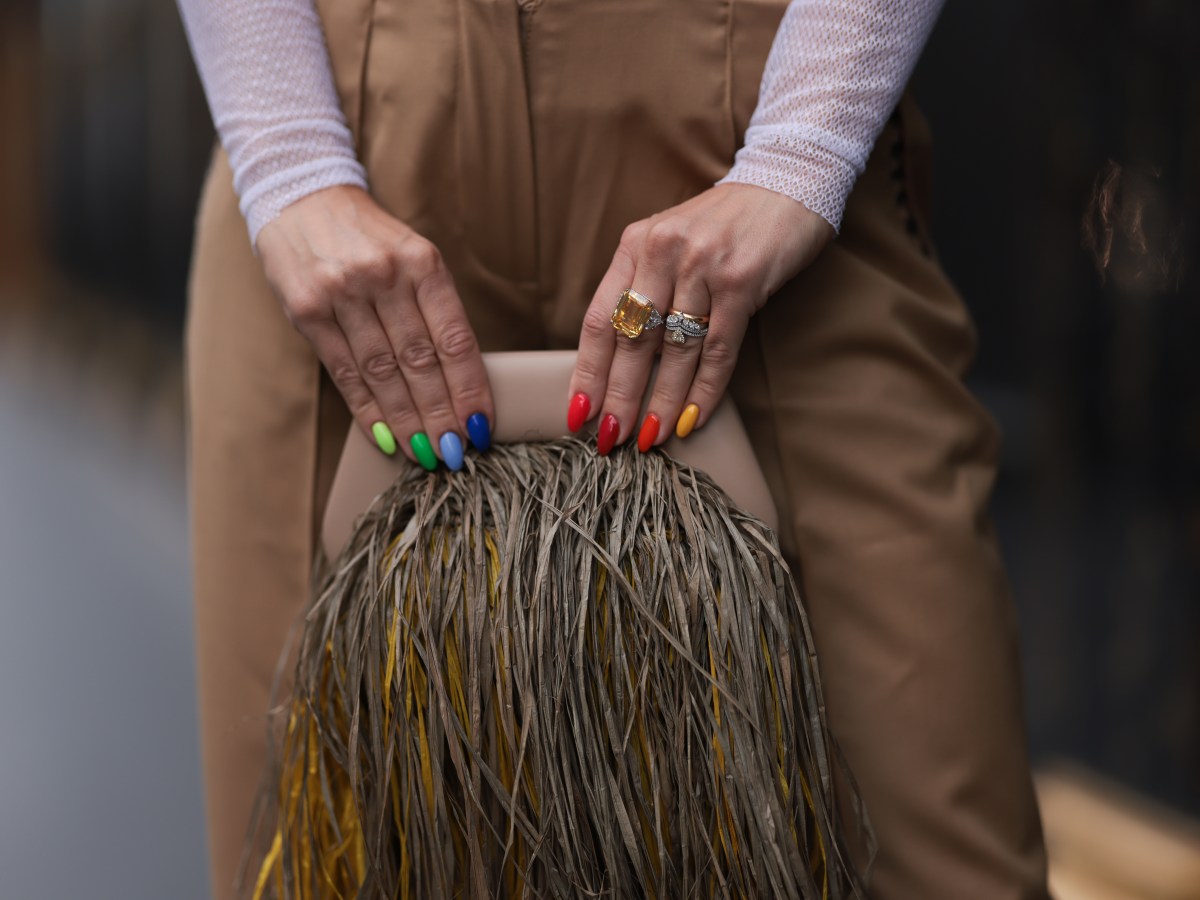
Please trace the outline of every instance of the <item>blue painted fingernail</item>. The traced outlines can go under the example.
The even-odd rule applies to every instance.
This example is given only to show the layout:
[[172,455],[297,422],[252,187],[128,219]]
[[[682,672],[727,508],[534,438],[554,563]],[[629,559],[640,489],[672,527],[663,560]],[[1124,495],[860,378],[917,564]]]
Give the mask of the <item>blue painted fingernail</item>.
[[479,451],[487,451],[491,445],[491,433],[487,417],[482,413],[475,413],[468,418],[466,424],[467,432],[471,442]]
[[463,446],[460,437],[454,432],[447,432],[440,437],[439,444],[443,460],[449,469],[457,471],[462,468],[464,460]]

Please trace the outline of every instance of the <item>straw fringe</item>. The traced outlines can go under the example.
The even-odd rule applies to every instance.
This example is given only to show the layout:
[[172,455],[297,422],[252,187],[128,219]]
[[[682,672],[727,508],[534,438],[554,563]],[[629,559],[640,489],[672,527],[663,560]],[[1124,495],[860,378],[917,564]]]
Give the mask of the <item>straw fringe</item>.
[[292,695],[277,711],[286,719],[258,807],[251,858],[262,864],[246,895],[257,898],[654,898],[715,897],[838,898],[863,895],[861,881],[844,852],[849,840],[871,841],[863,810],[828,730],[807,617],[774,536],[764,524],[736,509],[708,477],[659,454],[626,448],[602,459],[584,442],[568,437],[557,442],[498,446],[457,473],[410,470],[376,500],[338,560],[321,568],[302,636]]

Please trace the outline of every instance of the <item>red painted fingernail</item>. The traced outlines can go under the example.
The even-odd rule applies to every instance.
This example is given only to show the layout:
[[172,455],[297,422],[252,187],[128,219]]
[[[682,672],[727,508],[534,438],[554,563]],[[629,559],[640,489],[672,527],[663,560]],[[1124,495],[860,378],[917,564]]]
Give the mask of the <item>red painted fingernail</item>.
[[619,422],[613,414],[607,414],[602,420],[597,431],[597,451],[602,456],[607,456],[613,448],[619,433]]
[[567,416],[567,423],[569,430],[573,433],[579,431],[586,421],[590,412],[590,399],[585,393],[579,392],[570,400]]
[[645,418],[639,433],[638,442],[638,448],[643,454],[652,448],[658,435],[660,427],[660,421],[657,415],[650,413]]

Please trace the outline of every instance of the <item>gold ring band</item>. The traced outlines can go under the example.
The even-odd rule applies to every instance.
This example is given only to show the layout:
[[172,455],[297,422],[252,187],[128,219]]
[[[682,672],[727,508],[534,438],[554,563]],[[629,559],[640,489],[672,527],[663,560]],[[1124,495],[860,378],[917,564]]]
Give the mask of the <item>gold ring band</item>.
[[675,315],[685,320],[693,322],[699,325],[706,325],[710,322],[710,317],[706,315],[694,315],[672,308],[669,311],[669,315]]

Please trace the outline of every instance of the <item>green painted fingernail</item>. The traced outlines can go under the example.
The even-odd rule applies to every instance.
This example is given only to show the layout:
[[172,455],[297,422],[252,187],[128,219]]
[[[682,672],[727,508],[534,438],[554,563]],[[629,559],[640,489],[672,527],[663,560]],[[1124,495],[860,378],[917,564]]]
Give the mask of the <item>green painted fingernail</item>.
[[418,432],[413,435],[409,443],[419,463],[428,471],[434,471],[438,465],[438,460],[434,452],[429,437],[423,432]]
[[372,433],[379,448],[386,454],[390,456],[395,454],[397,447],[395,438],[392,432],[388,426],[384,421],[377,421],[372,426]]

